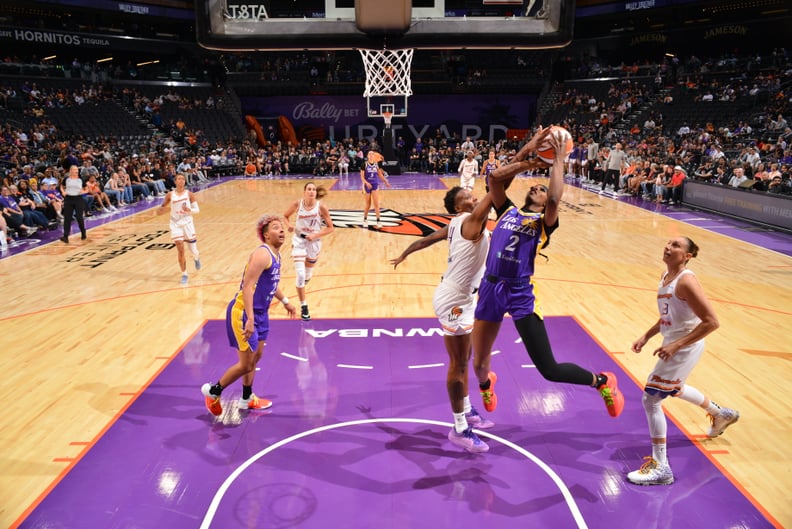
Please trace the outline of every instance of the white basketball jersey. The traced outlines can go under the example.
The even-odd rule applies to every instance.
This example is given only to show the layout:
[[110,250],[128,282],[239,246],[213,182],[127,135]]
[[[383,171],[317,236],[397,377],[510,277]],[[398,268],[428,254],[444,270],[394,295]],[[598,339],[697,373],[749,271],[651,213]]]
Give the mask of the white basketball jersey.
[[317,200],[312,208],[309,209],[305,207],[302,200],[300,200],[295,223],[295,234],[305,234],[319,232],[322,228],[322,222],[323,220],[320,214],[320,202]]
[[461,233],[463,220],[471,214],[466,212],[458,215],[451,220],[448,227],[448,245],[449,249],[447,269],[443,277],[443,281],[450,281],[462,288],[471,290],[478,287],[484,271],[484,266],[489,246],[489,233],[486,229],[478,240],[472,241],[464,238]]
[[687,274],[694,274],[691,270],[685,269],[670,283],[664,287],[663,283],[667,273],[661,278],[658,290],[657,300],[660,317],[660,332],[664,338],[664,342],[673,341],[691,332],[701,321],[686,302],[676,297],[675,292],[676,286],[681,277]]
[[187,190],[180,194],[174,189],[171,193],[171,221],[178,224],[185,222],[192,217],[192,212],[190,206],[189,191]]

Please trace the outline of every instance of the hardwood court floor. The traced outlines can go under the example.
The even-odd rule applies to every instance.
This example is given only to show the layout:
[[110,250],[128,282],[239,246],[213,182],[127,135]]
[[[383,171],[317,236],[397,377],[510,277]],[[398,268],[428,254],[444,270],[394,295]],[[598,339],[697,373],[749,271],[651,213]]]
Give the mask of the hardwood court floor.
[[[2,433],[0,526],[12,525],[91,446],[205,320],[223,319],[226,305],[238,285],[246,258],[258,242],[252,229],[261,212],[282,213],[291,201],[301,197],[304,180],[231,180],[198,193],[202,211],[196,218],[203,269],[192,273],[187,287],[180,286],[175,250],[168,249],[167,215],[150,209],[89,231],[89,240],[66,246],[57,242],[0,260],[3,308],[0,323],[3,342],[0,366],[5,375],[7,412]],[[621,382],[640,386],[653,363],[651,342],[640,356],[628,351],[633,340],[656,320],[655,289],[662,268],[662,249],[668,237],[690,235],[703,250],[691,264],[716,308],[722,327],[707,340],[707,352],[689,381],[720,403],[741,410],[741,421],[716,441],[702,439],[707,423],[701,411],[681,402],[668,402],[667,413],[779,527],[792,527],[791,462],[785,451],[792,440],[792,408],[784,391],[792,377],[792,351],[787,343],[792,313],[792,258],[568,185],[561,213],[561,225],[547,251],[549,262],[539,260],[537,278],[545,314],[574,317],[633,378]],[[357,228],[339,228],[327,238],[308,293],[313,318],[381,318],[432,317],[431,295],[445,266],[446,249],[442,243],[411,256],[395,272],[389,264],[414,238]],[[404,178],[406,189],[384,190],[382,206],[399,213],[442,213],[443,190],[408,183],[410,176],[393,177],[394,182]],[[360,191],[346,185],[347,190],[332,190],[324,202],[348,221],[363,206]],[[296,298],[288,242],[284,249],[283,288],[289,297]],[[509,193],[519,203],[531,180],[519,179]],[[272,318],[284,318],[284,310],[274,306]]]

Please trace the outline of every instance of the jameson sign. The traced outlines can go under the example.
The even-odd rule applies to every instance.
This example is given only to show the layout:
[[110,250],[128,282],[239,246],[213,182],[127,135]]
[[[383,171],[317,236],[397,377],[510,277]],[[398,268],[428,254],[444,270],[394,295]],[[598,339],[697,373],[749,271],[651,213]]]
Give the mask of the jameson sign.
[[[433,96],[412,96],[409,100],[408,117],[394,119],[391,127],[395,138],[401,136],[409,143],[419,137],[433,137],[439,128],[444,136],[449,137],[456,133],[462,138],[483,139],[494,141],[504,138],[508,129],[529,129],[536,115],[536,95],[475,96],[461,95],[451,95],[440,98]],[[240,97],[243,113],[254,116],[260,120],[281,117],[287,118],[297,131],[309,129],[321,129],[327,138],[374,138],[380,135],[383,124],[382,119],[368,117],[366,103],[364,97],[348,96],[278,96],[274,97]]]

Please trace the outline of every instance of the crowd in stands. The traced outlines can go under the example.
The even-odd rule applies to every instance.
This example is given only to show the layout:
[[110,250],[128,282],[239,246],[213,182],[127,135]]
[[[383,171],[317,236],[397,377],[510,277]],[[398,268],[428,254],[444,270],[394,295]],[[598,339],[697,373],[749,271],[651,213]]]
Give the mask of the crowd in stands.
[[[660,64],[642,66],[643,79],[653,81],[642,83],[636,76],[640,71],[632,68],[617,68],[620,78],[609,81],[608,96],[602,100],[571,86],[562,89],[554,107],[548,113],[561,111],[560,123],[573,133],[577,143],[570,157],[569,172],[616,195],[631,195],[669,204],[679,203],[685,179],[691,178],[712,183],[779,194],[792,194],[792,130],[786,118],[792,105],[792,60],[786,50],[776,48],[768,59],[759,55],[739,56],[731,55],[702,60],[695,56],[683,61],[670,57]],[[675,114],[675,109],[684,99],[705,107],[718,101],[742,110],[705,122],[692,122]],[[762,105],[736,107],[740,100],[761,96]],[[630,111],[639,105],[645,109],[645,119],[634,119]],[[666,125],[681,121],[679,128]],[[601,68],[596,64],[593,69],[601,73]]]
[[[179,119],[159,120],[160,110],[216,109],[220,103],[213,93],[197,95],[163,87],[155,93],[132,87],[118,88],[86,81],[78,87],[39,86],[37,80],[0,79],[0,112],[9,112],[0,133],[0,170],[3,211],[1,229],[19,237],[56,227],[62,220],[59,184],[71,165],[79,165],[86,187],[84,197],[92,214],[110,214],[138,200],[151,201],[174,187],[174,175],[184,172],[190,185],[199,185],[216,175],[274,176],[287,174],[346,175],[361,170],[368,150],[381,148],[374,142],[353,138],[314,140],[304,139],[293,145],[275,139],[263,147],[251,136],[211,141]],[[685,178],[779,194],[792,194],[792,130],[788,121],[792,84],[792,63],[785,50],[775,50],[771,59],[735,57],[668,62],[636,69],[622,68],[620,78],[604,81],[608,87],[598,95],[570,84],[555,88],[558,96],[550,112],[561,113],[557,121],[571,131],[576,144],[569,161],[569,173],[612,192],[671,204],[680,202]],[[495,142],[444,135],[439,128],[434,134],[411,143],[396,137],[395,152],[404,170],[437,174],[455,174],[466,152],[473,150],[480,163],[492,150],[504,164],[519,149],[521,138],[505,138]],[[100,101],[115,101],[148,119],[155,127],[145,141],[129,144],[112,135],[87,140],[77,135],[65,135],[48,117],[48,110],[90,105]],[[675,107],[683,98],[704,105],[716,103],[735,104],[763,93],[762,105],[723,121],[693,122],[670,128]],[[311,57],[296,53],[261,69],[282,72],[311,66]],[[14,114],[6,107],[13,97],[24,100],[22,114]],[[242,54],[234,56],[239,68],[251,68]],[[644,108],[646,118],[635,120],[635,108]]]

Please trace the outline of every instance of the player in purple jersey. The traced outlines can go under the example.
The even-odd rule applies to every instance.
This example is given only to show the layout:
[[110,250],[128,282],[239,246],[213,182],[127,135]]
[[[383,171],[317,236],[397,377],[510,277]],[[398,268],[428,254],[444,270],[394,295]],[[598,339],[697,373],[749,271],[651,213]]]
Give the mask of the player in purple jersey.
[[[474,365],[485,407],[490,412],[498,405],[494,387],[497,377],[490,370],[491,352],[505,313],[509,313],[531,359],[542,376],[549,381],[591,386],[598,389],[605,401],[609,414],[617,418],[624,406],[623,396],[618,389],[615,374],[607,372],[594,373],[572,363],[558,363],[554,357],[534,289],[533,275],[536,254],[548,243],[550,234],[558,227],[558,209],[564,186],[564,152],[559,138],[540,128],[539,132],[516,154],[514,162],[494,171],[490,176],[490,195],[498,220],[492,234],[484,275],[479,288],[479,300],[476,308],[473,335]],[[556,155],[551,171],[549,185],[535,185],[531,187],[522,206],[518,208],[505,194],[506,185],[518,174],[530,168],[536,162],[524,160],[545,138],[552,142]]]
[[269,330],[269,320],[268,311],[273,298],[282,302],[291,319],[296,316],[296,309],[283,294],[279,287],[281,258],[279,251],[285,240],[285,231],[281,218],[274,215],[263,215],[257,223],[257,232],[263,244],[254,250],[249,257],[239,289],[227,308],[226,324],[230,345],[238,350],[239,361],[229,368],[214,385],[207,383],[202,386],[201,391],[205,398],[206,406],[213,415],[218,416],[222,414],[220,399],[223,389],[241,377],[244,390],[237,406],[241,409],[268,409],[272,404],[271,400],[259,398],[253,393],[252,388],[256,366],[262,355]]
[[363,221],[362,226],[367,229],[368,225],[367,217],[373,203],[376,220],[376,227],[381,229],[380,216],[379,179],[383,180],[388,188],[392,187],[379,164],[384,159],[381,154],[372,150],[367,153],[367,160],[360,172],[362,185],[364,192],[365,207],[363,213]]
[[483,162],[481,170],[481,175],[485,177],[485,189],[488,193],[489,189],[489,176],[493,171],[497,169],[501,166],[501,162],[496,157],[496,153],[494,150],[490,150],[488,154],[488,159]]

